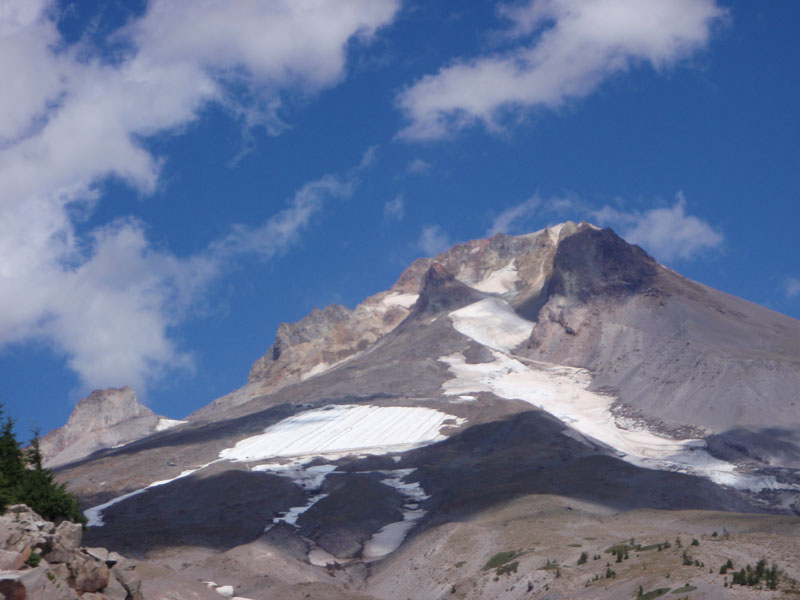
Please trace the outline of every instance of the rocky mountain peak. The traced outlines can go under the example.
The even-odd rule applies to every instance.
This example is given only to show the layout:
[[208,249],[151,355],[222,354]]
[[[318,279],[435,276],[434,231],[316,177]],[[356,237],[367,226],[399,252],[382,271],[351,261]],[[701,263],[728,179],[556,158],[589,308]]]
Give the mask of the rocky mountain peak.
[[74,428],[80,427],[86,431],[93,431],[110,427],[132,418],[154,415],[153,411],[140,403],[134,390],[127,386],[119,388],[111,388],[92,391],[89,396],[79,401],[68,420],[67,426]]
[[593,295],[630,295],[651,285],[657,274],[657,262],[640,247],[626,242],[610,229],[598,229],[591,227],[585,227],[559,243],[554,256],[553,270],[548,292],[584,300]]
[[79,401],[65,425],[52,431],[41,439],[41,446],[46,466],[56,467],[81,458],[95,451],[124,444],[180,423],[160,416],[139,402],[136,393],[131,387],[120,387],[93,391],[89,396]]
[[425,274],[422,280],[422,285],[415,309],[415,314],[434,313],[444,310],[454,310],[481,299],[484,295],[455,278],[455,272],[444,264],[439,262],[434,262]]

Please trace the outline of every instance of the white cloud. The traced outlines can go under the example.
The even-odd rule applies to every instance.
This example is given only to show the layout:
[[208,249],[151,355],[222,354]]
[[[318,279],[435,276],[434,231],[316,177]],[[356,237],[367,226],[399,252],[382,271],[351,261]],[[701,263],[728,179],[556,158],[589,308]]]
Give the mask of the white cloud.
[[409,162],[407,168],[407,172],[413,174],[421,174],[425,173],[431,169],[432,165],[431,163],[420,158],[416,158]]
[[123,219],[79,235],[74,216],[89,214],[101,198],[98,184],[108,177],[120,178],[145,194],[157,189],[163,157],[154,155],[142,142],[153,135],[178,134],[210,103],[221,103],[247,126],[262,124],[275,134],[282,126],[279,114],[286,93],[307,95],[336,84],[345,74],[347,51],[354,39],[367,40],[394,18],[400,0],[293,0],[185,3],[153,0],[144,15],[114,35],[128,43],[126,52],[110,63],[85,43],[66,47],[53,20],[57,7],[46,1],[6,0],[0,7],[0,186],[0,347],[38,338],[62,353],[87,387],[132,384],[141,388],[162,370],[191,363],[169,337],[169,328],[185,318],[187,308],[220,270],[220,261],[245,251],[272,257],[294,242],[326,197],[346,195],[357,179],[328,177],[303,187],[285,210],[259,228],[239,228],[198,256],[182,259],[150,246],[143,223]]
[[447,250],[452,246],[449,236],[439,225],[424,225],[416,246],[423,252],[425,256],[434,256]]
[[507,37],[520,43],[507,53],[456,61],[442,68],[435,74],[425,76],[400,93],[397,103],[411,123],[399,135],[408,139],[438,139],[479,123],[491,131],[501,128],[502,117],[509,112],[535,108],[555,109],[571,99],[589,95],[606,77],[645,62],[658,69],[666,68],[708,44],[712,27],[727,14],[713,0],[533,0],[505,8],[500,12],[513,23]]
[[796,297],[800,295],[800,279],[791,276],[786,278],[784,282],[784,293],[788,298],[792,298]]
[[398,194],[395,198],[385,203],[383,214],[385,220],[396,221],[402,221],[405,215],[404,200],[402,194]]
[[686,202],[683,194],[678,192],[675,203],[672,207],[651,209],[644,212],[635,212],[627,213],[607,205],[593,213],[594,218],[598,224],[613,227],[628,241],[643,247],[660,261],[670,261],[678,259],[687,260],[704,251],[720,248],[724,240],[723,235],[715,230],[706,222],[695,216],[686,214]]

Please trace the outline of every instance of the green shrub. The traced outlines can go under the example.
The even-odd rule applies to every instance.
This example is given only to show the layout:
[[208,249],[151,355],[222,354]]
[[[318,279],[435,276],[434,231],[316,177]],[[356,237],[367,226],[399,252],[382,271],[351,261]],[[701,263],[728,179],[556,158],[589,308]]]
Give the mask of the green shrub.
[[483,568],[484,571],[499,567],[520,555],[520,551],[512,550],[508,551],[499,552],[492,556],[486,563]]
[[501,566],[496,569],[496,576],[507,575],[512,573],[516,573],[518,569],[519,563],[518,561],[513,561],[513,562],[505,564]]

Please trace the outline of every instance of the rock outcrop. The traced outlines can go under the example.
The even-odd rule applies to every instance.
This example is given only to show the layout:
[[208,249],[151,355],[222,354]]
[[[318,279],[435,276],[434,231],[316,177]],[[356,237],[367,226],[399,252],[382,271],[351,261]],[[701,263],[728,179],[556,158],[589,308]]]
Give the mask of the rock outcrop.
[[139,403],[135,391],[129,387],[96,390],[77,404],[66,425],[52,431],[41,439],[41,447],[45,466],[49,468],[57,467],[82,458],[98,450],[128,443],[180,423],[155,414],[148,408]]
[[145,562],[133,560],[101,547],[81,547],[83,532],[81,524],[64,521],[57,525],[44,519],[25,505],[12,505],[0,519],[0,597],[9,600],[135,600],[166,598],[173,600],[219,600],[220,596],[201,583],[184,577],[174,571]]

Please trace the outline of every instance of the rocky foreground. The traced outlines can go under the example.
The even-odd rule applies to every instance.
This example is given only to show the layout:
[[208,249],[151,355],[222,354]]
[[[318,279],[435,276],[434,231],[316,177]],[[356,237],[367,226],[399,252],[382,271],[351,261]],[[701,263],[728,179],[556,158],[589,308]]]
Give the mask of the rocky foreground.
[[82,547],[83,528],[80,524],[64,521],[58,524],[47,521],[24,505],[12,505],[0,519],[0,599],[9,600],[141,600],[153,598],[168,598],[172,600],[220,598],[227,590],[209,585],[186,579],[171,570],[139,561],[134,561],[101,547]]

